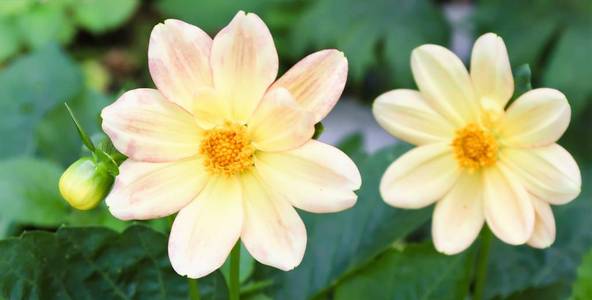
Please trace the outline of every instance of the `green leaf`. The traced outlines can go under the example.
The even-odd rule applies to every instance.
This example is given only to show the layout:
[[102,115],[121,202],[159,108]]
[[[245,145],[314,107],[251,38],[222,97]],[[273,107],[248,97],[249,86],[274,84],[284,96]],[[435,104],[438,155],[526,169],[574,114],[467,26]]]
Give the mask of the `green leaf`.
[[[449,27],[441,12],[431,1],[423,0],[412,1],[408,0],[404,1],[378,0],[369,5],[366,1],[350,0],[321,0],[311,2],[310,6],[297,21],[291,34],[292,46],[300,57],[312,49],[325,48],[337,48],[343,50],[349,61],[350,73],[355,80],[360,80],[370,67],[388,68],[396,85],[412,87],[413,82],[410,72],[410,54],[412,49],[424,43],[447,44],[449,33]],[[380,44],[384,45],[383,54],[380,49]]]
[[33,225],[45,227],[58,225],[63,222],[70,210],[68,206],[62,199],[57,188],[62,169],[56,165],[45,161],[26,158],[18,158],[9,160],[0,161],[0,208],[0,218],[10,221],[22,224]]
[[116,28],[126,22],[136,10],[139,5],[139,0],[81,0],[73,3],[74,16],[79,24],[84,28],[94,33],[101,33]]
[[592,100],[592,86],[589,79],[592,78],[592,69],[589,64],[590,58],[592,51],[592,21],[577,26],[574,24],[566,30],[557,44],[556,49],[550,57],[548,67],[545,71],[543,78],[544,86],[555,88],[565,93],[572,107],[573,111],[577,114],[581,113]]
[[573,289],[573,293],[571,297],[572,300],[581,300],[592,299],[592,250],[587,253],[583,259],[582,263],[577,271],[577,279],[574,285]]
[[27,155],[35,152],[36,146],[33,132],[38,123],[44,115],[58,104],[66,100],[71,99],[81,92],[82,85],[81,72],[71,59],[67,56],[57,46],[48,46],[15,61],[0,72],[0,136],[2,136],[2,147],[0,147],[0,158],[18,155]]
[[427,221],[431,214],[431,209],[413,210],[404,210],[393,208],[385,204],[381,198],[378,191],[379,182],[385,169],[400,155],[410,149],[407,145],[399,144],[394,147],[390,147],[372,156],[357,162],[364,181],[361,189],[358,193],[359,198],[355,206],[343,212],[331,214],[321,214],[301,213],[307,229],[308,235],[307,249],[303,260],[299,267],[290,272],[276,272],[274,278],[273,295],[275,299],[306,299],[325,291],[328,287],[366,263],[386,249],[390,248],[392,243],[405,237]]
[[[0,284],[1,296],[14,299],[188,299],[188,287],[186,278],[177,275],[170,266],[167,254],[167,236],[144,226],[133,226],[120,234],[110,230],[101,228],[62,228],[55,233],[43,232],[29,232],[18,238],[13,238],[0,242]],[[202,299],[215,300],[223,300],[228,298],[224,278],[218,272],[199,280]]]
[[[486,298],[491,299],[495,297],[507,297],[518,292],[534,288],[541,288],[563,282],[569,284],[575,279],[577,268],[580,264],[582,255],[592,247],[592,221],[590,217],[592,214],[591,187],[584,185],[582,195],[572,202],[566,205],[552,207],[556,219],[557,235],[555,243],[550,247],[544,250],[535,249],[525,246],[511,246],[498,241],[494,242],[492,247],[488,270],[486,290]],[[589,182],[592,177],[592,171],[583,172],[583,182]]]
[[445,300],[464,299],[468,291],[471,279],[472,263],[473,256],[470,250],[454,256],[448,256],[436,252],[431,242],[418,245],[408,245],[403,250],[389,249],[375,260],[356,273],[339,283],[334,292],[334,300],[341,300],[370,299],[374,300],[389,299],[419,299],[426,300],[430,299]]
[[13,21],[4,18],[0,18],[0,63],[14,55],[20,50],[21,44],[21,39],[16,26]]
[[65,1],[61,0],[54,0],[34,3],[26,13],[18,16],[17,21],[23,39],[28,46],[34,48],[39,48],[53,42],[58,42],[62,44],[69,43],[74,36],[76,29],[67,15],[65,8]]

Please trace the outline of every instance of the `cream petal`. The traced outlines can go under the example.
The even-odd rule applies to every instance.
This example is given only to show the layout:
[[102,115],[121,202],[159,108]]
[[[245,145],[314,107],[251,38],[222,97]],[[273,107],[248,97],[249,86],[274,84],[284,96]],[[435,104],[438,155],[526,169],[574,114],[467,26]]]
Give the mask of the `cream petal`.
[[486,222],[497,237],[508,244],[517,245],[525,243],[532,235],[534,224],[534,210],[529,196],[526,190],[519,184],[519,180],[509,171],[502,164],[498,162],[496,167],[490,167],[484,171],[484,190],[483,197]]
[[450,145],[446,143],[439,143],[420,146],[413,149],[401,156],[387,168],[381,180],[380,187],[380,192],[382,197],[386,203],[392,206],[402,208],[421,208],[429,205],[437,200],[442,199],[455,183],[461,172],[457,162],[452,154]]
[[460,253],[469,247],[477,237],[484,223],[484,218],[482,192],[482,178],[480,173],[476,173],[470,174],[466,173],[461,175],[452,189],[448,192],[444,198],[436,203],[433,216],[432,225],[432,236],[435,247],[440,252],[450,255]]
[[331,110],[338,100],[344,88],[347,78],[348,68],[348,64],[347,60],[342,52],[334,49],[328,49],[313,53],[301,60],[289,70],[273,84],[273,87],[283,87],[289,90],[299,104],[307,110],[313,113],[315,122],[322,120]]
[[195,95],[200,88],[212,86],[212,77],[209,59],[212,40],[207,34],[197,27],[179,20],[169,19],[162,24],[156,25],[152,31],[149,42],[148,57],[149,69],[155,84],[167,99],[174,102],[191,112]]
[[228,178],[218,177],[209,182],[195,200],[181,210],[176,217],[171,230],[169,242],[169,258],[174,269],[178,274],[192,278],[204,277],[222,266],[233,247],[239,239],[243,225],[243,200],[241,188],[238,178],[232,177]]
[[411,66],[413,75],[421,93],[424,97],[429,105],[452,123],[458,126],[463,126],[467,123],[476,121],[478,116],[478,103],[472,85],[470,77],[465,67],[460,59],[446,48],[436,45],[423,45],[413,50],[411,57]]
[[534,147],[548,145],[555,142],[560,138],[567,128],[569,124],[571,114],[571,110],[566,98],[562,93],[554,89],[544,88],[532,90],[519,97],[516,101],[512,103],[508,109],[501,128],[502,142],[508,145],[518,147]]
[[284,197],[273,191],[274,188],[264,185],[259,178],[252,174],[245,174],[241,179],[244,196],[244,224],[241,239],[251,255],[259,262],[286,271],[291,270],[300,264],[304,255],[307,239],[305,225],[295,210]]
[[112,190],[106,199],[106,203],[111,213],[116,217],[123,220],[140,220],[164,217],[177,212],[197,196],[207,181],[207,176],[200,160],[195,159],[163,163],[156,163],[140,162],[128,159],[119,167],[120,173],[116,178]]
[[281,151],[293,149],[301,145],[310,140],[314,133],[314,122],[313,115],[307,111],[303,110],[293,99],[290,93],[285,88],[277,88],[268,92],[259,104],[251,119],[248,124],[249,131],[251,134],[254,147],[263,151]]
[[227,103],[220,95],[217,91],[211,88],[206,88],[198,91],[193,107],[191,111],[195,118],[196,123],[203,129],[209,129],[224,124],[224,122],[232,119]]
[[491,33],[487,33],[478,38],[473,47],[471,59],[471,68],[470,73],[474,88],[479,99],[490,101],[496,104],[498,110],[502,111],[512,96],[514,91],[514,82],[512,72],[507,50],[503,39],[495,34]]
[[454,126],[435,111],[428,105],[419,92],[411,90],[402,89],[398,89],[380,95],[375,101],[373,105],[373,114],[380,125],[387,131],[394,136],[405,141],[416,145],[420,145],[441,142],[450,141],[454,135]]
[[535,212],[535,221],[533,233],[527,243],[531,246],[537,248],[546,248],[552,245],[555,240],[556,233],[556,229],[555,222],[552,210],[549,204],[543,201],[536,198],[537,197],[532,197],[532,201]]
[[557,144],[550,144],[552,145],[530,149],[510,148],[504,149],[500,155],[501,159],[521,181],[524,186],[529,192],[542,200],[555,205],[565,204],[576,198],[579,194],[581,189],[581,176],[579,168],[572,156],[563,148]]
[[103,109],[101,115],[103,120],[102,127],[118,150],[134,160],[152,162],[162,162],[171,161],[192,156],[198,152],[201,131],[195,122],[192,115],[177,105],[166,100],[156,89],[136,89],[125,93],[114,103]]
[[256,155],[255,166],[266,184],[274,188],[294,206],[306,211],[317,213],[337,212],[351,207],[355,204],[357,197],[353,191],[359,189],[361,182],[360,174],[356,166],[350,158],[339,149],[315,140],[311,140],[302,146],[286,152],[263,152]]
[[213,75],[214,86],[229,103],[234,120],[240,122],[246,122],[254,111],[266,90],[276,78],[278,69],[278,57],[272,37],[267,27],[257,15],[240,11],[233,19],[228,26],[223,29],[215,36],[212,47],[211,60]]

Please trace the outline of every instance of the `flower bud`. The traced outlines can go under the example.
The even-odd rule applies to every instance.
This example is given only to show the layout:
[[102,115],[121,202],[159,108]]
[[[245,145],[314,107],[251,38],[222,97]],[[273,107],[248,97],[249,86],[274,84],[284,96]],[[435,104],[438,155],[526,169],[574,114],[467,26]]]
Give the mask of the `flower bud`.
[[68,169],[62,175],[59,182],[59,189],[61,194],[72,207],[81,210],[88,210],[94,208],[108,193],[113,182],[113,178],[101,164],[96,162],[91,157],[83,157],[68,167]]

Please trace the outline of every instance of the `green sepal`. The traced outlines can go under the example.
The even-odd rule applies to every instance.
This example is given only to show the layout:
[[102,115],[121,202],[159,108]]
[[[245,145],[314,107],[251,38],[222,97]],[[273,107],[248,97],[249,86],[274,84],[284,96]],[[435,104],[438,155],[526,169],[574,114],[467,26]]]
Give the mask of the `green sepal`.
[[324,131],[324,124],[323,126],[322,122],[315,123],[314,130],[315,128],[314,133],[312,137],[312,139],[318,139]]
[[103,169],[112,176],[114,177],[118,175],[119,175],[118,163],[116,161],[111,155],[102,150],[97,148],[94,152],[93,155],[97,163],[97,168],[102,169]]
[[84,130],[73,112],[67,103],[66,101],[64,104],[69,113],[70,116],[75,125],[81,139],[84,144],[88,149],[89,151],[94,153],[96,149],[96,148],[92,142],[92,141],[88,135]]

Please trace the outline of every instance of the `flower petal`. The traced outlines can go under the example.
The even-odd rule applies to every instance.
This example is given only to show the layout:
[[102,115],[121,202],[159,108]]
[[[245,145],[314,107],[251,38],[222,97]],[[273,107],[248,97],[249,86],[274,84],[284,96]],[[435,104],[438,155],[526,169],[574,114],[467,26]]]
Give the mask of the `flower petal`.
[[295,210],[284,197],[274,192],[271,187],[265,186],[254,174],[247,174],[241,178],[245,201],[244,203],[245,217],[241,239],[251,255],[261,263],[275,267],[285,271],[289,271],[299,265],[304,255],[307,237],[304,224]]
[[214,86],[230,104],[232,114],[237,122],[246,122],[258,104],[266,90],[276,78],[278,69],[278,57],[273,40],[268,28],[258,16],[252,13],[246,14],[240,10],[228,26],[223,29],[215,36],[212,47],[211,60],[213,75]]
[[347,60],[342,52],[334,49],[328,49],[313,53],[301,60],[289,70],[273,84],[273,87],[283,87],[289,90],[299,104],[309,111],[314,113],[314,117],[315,123],[320,121],[326,116],[336,103],[341,95],[347,79],[348,65]]
[[549,204],[535,197],[532,197],[533,206],[535,210],[535,221],[533,233],[527,243],[531,246],[537,248],[546,248],[552,245],[555,240],[556,233],[556,229],[555,222],[552,210]]
[[436,249],[440,252],[450,255],[460,253],[469,247],[477,237],[484,223],[483,203],[482,194],[482,176],[478,173],[470,174],[466,173],[461,175],[455,185],[447,194],[444,198],[436,203],[432,223],[432,236]]
[[136,89],[125,93],[114,103],[103,109],[101,115],[103,120],[102,127],[105,132],[111,139],[115,147],[130,158],[138,161],[159,162],[171,161],[192,156],[198,152],[201,131],[193,119],[192,115],[175,104],[166,100],[156,89]]
[[394,207],[407,208],[421,208],[430,205],[435,201],[443,198],[455,183],[461,172],[457,162],[452,154],[450,145],[446,143],[440,143],[421,146],[411,150],[400,157],[387,168],[381,180],[380,187],[380,193],[386,203]]
[[481,101],[491,101],[496,104],[498,110],[502,111],[512,96],[514,91],[514,82],[510,63],[507,50],[503,39],[495,34],[491,33],[487,33],[478,38],[473,47],[471,59],[471,78],[477,95]]
[[420,91],[430,106],[452,123],[458,126],[464,126],[466,123],[476,121],[478,116],[478,103],[472,85],[470,77],[465,67],[462,62],[456,55],[445,48],[437,45],[423,45],[413,50],[411,58],[411,65],[413,74]]
[[255,165],[265,183],[275,189],[293,205],[304,210],[317,213],[336,212],[352,207],[356,203],[357,196],[353,191],[359,189],[361,182],[360,174],[356,166],[348,156],[338,149],[315,140],[311,140],[302,146],[286,152],[263,152],[256,155]]
[[454,126],[436,112],[428,105],[419,92],[411,90],[397,89],[380,95],[375,101],[373,105],[373,114],[380,125],[387,131],[394,136],[405,141],[416,145],[420,145],[439,142],[450,141],[454,135]]
[[529,192],[542,200],[552,204],[558,205],[568,203],[579,195],[581,188],[581,176],[579,168],[572,156],[563,148],[557,144],[550,144],[552,145],[529,149],[509,148],[502,151],[501,158],[504,162],[521,181],[524,186]]
[[504,143],[508,145],[519,147],[534,147],[547,145],[555,142],[560,138],[567,128],[569,124],[571,114],[571,110],[566,98],[562,93],[556,90],[547,88],[541,88],[532,90],[519,97],[515,102],[511,104],[507,111],[506,116],[501,128]]
[[207,129],[224,124],[225,121],[232,119],[230,113],[227,103],[220,95],[217,91],[211,88],[206,88],[200,90],[195,98],[195,102],[191,111],[195,118],[196,123],[203,129]]
[[534,210],[529,196],[525,189],[519,184],[519,180],[499,162],[497,167],[490,167],[484,171],[484,202],[485,216],[487,223],[495,235],[500,239],[508,244],[517,245],[525,243],[532,235],[534,224]]
[[268,151],[281,151],[295,148],[310,140],[314,133],[314,122],[313,115],[307,111],[303,110],[293,99],[289,92],[283,88],[277,88],[268,92],[259,104],[251,119],[248,124],[249,131],[251,132],[254,146],[259,150]]
[[167,99],[176,103],[190,111],[198,89],[212,86],[212,78],[209,60],[212,40],[207,34],[197,27],[179,20],[170,19],[161,24],[156,25],[151,33],[148,52],[149,69],[155,84]]
[[200,160],[195,159],[164,163],[156,163],[140,162],[128,159],[119,167],[120,173],[117,177],[110,193],[106,199],[110,212],[116,217],[123,220],[139,220],[160,218],[177,212],[197,196],[207,181],[207,177]]
[[240,237],[243,224],[243,198],[239,180],[233,177],[229,178],[219,177],[209,182],[199,196],[178,213],[171,230],[169,242],[169,258],[174,269],[178,274],[192,278],[204,277],[222,266],[231,250]]

